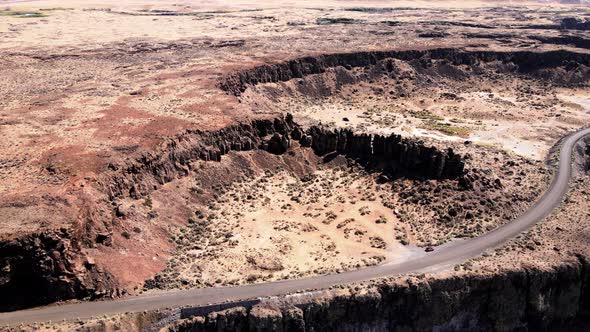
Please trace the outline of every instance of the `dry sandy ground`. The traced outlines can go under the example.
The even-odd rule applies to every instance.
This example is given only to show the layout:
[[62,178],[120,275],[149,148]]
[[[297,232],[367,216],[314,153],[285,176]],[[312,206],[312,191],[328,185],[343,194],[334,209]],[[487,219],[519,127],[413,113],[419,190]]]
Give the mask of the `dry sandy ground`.
[[[379,189],[371,177],[363,176],[361,171],[355,175],[346,170],[330,169],[320,171],[300,179],[283,171],[273,174],[269,171],[264,175],[238,184],[209,205],[208,209],[197,211],[196,216],[189,221],[190,225],[174,236],[180,254],[170,261],[168,269],[162,275],[161,285],[167,288],[242,284],[240,283],[302,277],[306,275],[353,269],[382,262],[404,254],[408,251],[395,239],[408,239],[407,225],[401,224],[391,209],[393,192]],[[389,208],[383,204],[388,201]]]

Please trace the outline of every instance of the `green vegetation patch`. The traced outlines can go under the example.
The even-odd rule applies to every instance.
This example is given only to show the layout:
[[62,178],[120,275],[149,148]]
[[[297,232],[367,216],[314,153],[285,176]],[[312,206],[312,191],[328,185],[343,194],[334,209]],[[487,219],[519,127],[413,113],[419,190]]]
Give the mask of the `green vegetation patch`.
[[466,123],[466,121],[462,119],[456,118],[451,118],[449,121],[453,123]]
[[410,114],[414,117],[418,119],[427,120],[437,121],[441,121],[445,119],[437,115],[431,113],[427,110],[422,110],[420,111],[410,111]]
[[363,23],[361,22],[363,21],[350,18],[319,18],[315,21],[317,25],[322,25],[341,24],[354,24]]
[[393,12],[394,8],[387,8],[367,7],[353,7],[351,8],[347,8],[343,10],[348,11],[359,12],[370,13],[386,13]]
[[59,11],[70,11],[75,9],[73,8],[55,7],[51,7],[53,8],[42,8],[38,10],[44,12]]
[[191,12],[180,12],[171,10],[155,9],[143,9],[136,12],[110,11],[110,9],[105,11],[112,13],[125,15],[136,16],[196,16],[213,17],[210,15],[223,14],[237,13],[248,12],[259,12],[265,10],[264,8],[256,8],[252,9],[232,10],[218,10]]
[[425,125],[426,129],[438,131],[446,135],[451,136],[456,136],[460,137],[465,138],[469,137],[471,131],[469,127],[458,126],[447,123],[436,121],[428,121]]
[[8,9],[4,9],[6,10],[0,10],[0,16],[7,16],[21,18],[34,18],[45,17],[47,16],[43,13],[39,11],[15,11]]

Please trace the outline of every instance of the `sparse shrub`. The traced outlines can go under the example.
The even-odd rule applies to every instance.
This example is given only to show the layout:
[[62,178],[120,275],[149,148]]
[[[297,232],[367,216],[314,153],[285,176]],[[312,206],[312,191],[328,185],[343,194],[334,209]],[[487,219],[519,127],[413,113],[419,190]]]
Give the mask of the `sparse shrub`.
[[151,198],[151,197],[148,196],[148,197],[144,199],[143,205],[151,209],[152,207],[153,202]]
[[381,216],[374,222],[377,224],[386,224],[387,222],[387,218],[385,216]]

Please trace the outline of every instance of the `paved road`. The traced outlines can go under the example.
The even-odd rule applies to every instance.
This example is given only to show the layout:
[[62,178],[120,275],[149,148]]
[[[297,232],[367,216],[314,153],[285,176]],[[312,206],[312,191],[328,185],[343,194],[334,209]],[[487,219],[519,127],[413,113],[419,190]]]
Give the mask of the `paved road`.
[[572,155],[575,144],[582,137],[590,134],[590,128],[572,134],[564,139],[560,152],[558,170],[550,186],[543,196],[524,214],[507,224],[477,238],[463,241],[438,249],[419,258],[392,264],[386,264],[338,274],[236,287],[198,289],[183,291],[172,291],[108,301],[92,302],[45,307],[0,314],[0,325],[64,320],[119,313],[189,305],[197,306],[227,301],[285,294],[301,290],[325,288],[338,284],[362,281],[380,277],[417,272],[433,271],[454,266],[501,244],[528,229],[537,222],[543,219],[559,206],[568,189],[572,171]]

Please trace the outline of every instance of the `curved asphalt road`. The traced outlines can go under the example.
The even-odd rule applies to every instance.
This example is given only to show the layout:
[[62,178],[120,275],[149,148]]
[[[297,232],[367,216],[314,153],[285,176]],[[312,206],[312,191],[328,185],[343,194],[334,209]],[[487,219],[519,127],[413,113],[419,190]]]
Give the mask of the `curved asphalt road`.
[[338,284],[362,281],[380,277],[417,272],[432,271],[454,266],[499,245],[521,233],[550,214],[560,204],[568,189],[572,171],[571,165],[574,146],[579,139],[590,134],[590,127],[568,136],[563,141],[560,153],[558,170],[548,190],[529,210],[515,220],[477,238],[458,242],[452,245],[440,248],[419,258],[396,263],[385,264],[337,274],[235,287],[213,288],[163,292],[115,300],[51,306],[0,314],[0,325],[66,320],[121,313],[190,305],[194,306],[290,293],[302,290],[326,288]]

